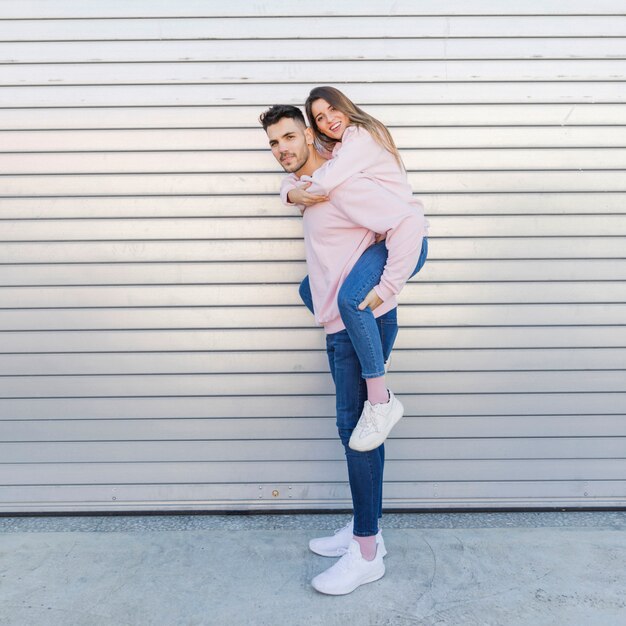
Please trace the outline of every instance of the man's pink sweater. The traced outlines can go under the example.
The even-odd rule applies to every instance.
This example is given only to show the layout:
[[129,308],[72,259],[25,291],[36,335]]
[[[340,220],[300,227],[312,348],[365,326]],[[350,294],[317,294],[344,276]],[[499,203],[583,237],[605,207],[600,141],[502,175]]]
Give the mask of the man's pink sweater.
[[405,172],[400,169],[393,155],[374,140],[367,130],[351,125],[345,131],[341,141],[335,145],[332,158],[310,176],[297,177],[294,173],[284,178],[281,187],[281,198],[285,204],[292,206],[287,197],[288,191],[312,181],[308,192],[329,195],[331,201],[316,204],[304,210],[303,219],[306,258],[316,321],[329,335],[345,328],[338,309],[337,296],[342,284],[363,252],[374,243],[376,234],[385,234],[388,259],[379,283],[373,288],[384,302],[372,311],[376,318],[397,306],[397,296],[413,271],[420,256],[423,237],[427,235],[428,225],[421,202],[414,198]]

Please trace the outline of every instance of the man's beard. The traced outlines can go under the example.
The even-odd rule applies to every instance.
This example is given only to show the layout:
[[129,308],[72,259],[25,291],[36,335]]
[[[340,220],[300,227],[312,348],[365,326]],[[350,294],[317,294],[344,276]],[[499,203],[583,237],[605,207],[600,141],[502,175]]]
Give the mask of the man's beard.
[[295,172],[299,170],[304,166],[307,161],[309,157],[308,151],[301,159],[298,159],[296,155],[289,155],[293,157],[289,164],[283,163],[281,160],[280,164],[286,172],[291,173]]

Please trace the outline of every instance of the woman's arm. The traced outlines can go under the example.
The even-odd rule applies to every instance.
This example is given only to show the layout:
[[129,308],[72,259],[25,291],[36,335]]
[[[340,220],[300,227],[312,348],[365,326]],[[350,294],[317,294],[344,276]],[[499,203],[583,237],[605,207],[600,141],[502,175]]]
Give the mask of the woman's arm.
[[281,184],[281,188],[280,192],[281,200],[286,206],[297,206],[302,214],[306,208],[320,202],[328,201],[328,196],[309,193],[307,189],[312,184],[309,182],[300,182],[295,176],[291,175],[284,178]]
[[393,295],[398,295],[406,283],[417,263],[421,252],[422,240],[426,234],[423,227],[423,222],[415,212],[398,220],[387,233],[385,244],[388,250],[388,259],[379,283],[374,289],[383,302]]
[[367,130],[355,126],[351,126],[346,129],[342,138],[341,147],[337,151],[335,156],[314,172],[312,176],[303,176],[300,180],[306,180],[313,183],[308,191],[317,194],[327,194],[354,175],[371,167],[378,162],[385,149],[376,142]]
[[[422,238],[427,235],[427,223],[417,208],[400,201],[391,194],[383,191],[379,193],[373,188],[361,190],[364,194],[363,202],[341,207],[352,221],[376,233],[386,233],[386,246],[388,250],[388,258],[378,285],[373,288],[383,302],[393,295],[398,295],[414,269],[421,253]],[[379,206],[384,206],[386,210],[380,211]]]

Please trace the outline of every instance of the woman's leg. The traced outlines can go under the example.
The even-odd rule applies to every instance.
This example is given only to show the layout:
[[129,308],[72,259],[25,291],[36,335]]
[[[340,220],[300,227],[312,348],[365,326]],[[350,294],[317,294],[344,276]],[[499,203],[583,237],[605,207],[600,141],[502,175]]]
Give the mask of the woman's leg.
[[[358,306],[373,287],[379,283],[387,261],[388,252],[384,240],[367,249],[360,258],[344,282],[338,294],[338,304],[342,319],[352,340],[360,362],[362,366],[362,376],[367,379],[371,378],[384,377],[384,357],[375,318],[371,309],[358,310]],[[421,255],[411,277],[415,275],[425,263],[428,249],[427,237],[423,237]]]
[[[389,356],[384,357],[378,331],[373,313],[369,308],[359,311],[358,306],[373,287],[380,282],[388,254],[384,240],[369,247],[361,256],[346,278],[338,295],[338,303],[340,312],[347,331],[353,342],[362,370],[362,377],[367,378],[376,378],[376,374],[384,377],[384,364]],[[299,290],[300,296],[307,308],[313,313],[313,306],[308,275],[301,283]],[[428,252],[428,239],[423,237],[422,250],[417,265],[410,278],[420,271],[426,260]]]

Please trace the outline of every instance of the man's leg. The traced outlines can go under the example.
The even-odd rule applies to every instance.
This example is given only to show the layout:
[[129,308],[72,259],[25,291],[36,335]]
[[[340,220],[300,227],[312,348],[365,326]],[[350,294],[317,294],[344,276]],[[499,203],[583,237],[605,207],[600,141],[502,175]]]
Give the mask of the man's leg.
[[314,310],[311,291],[310,288],[310,284],[308,274],[302,281],[299,288],[299,294],[303,302],[307,307],[312,314],[314,314]]
[[[354,511],[353,528],[342,529],[352,534],[345,538],[346,532],[337,533],[347,542],[339,552],[341,558],[333,565],[313,578],[311,584],[319,592],[334,595],[343,595],[349,593],[361,585],[380,579],[385,574],[384,555],[384,541],[377,539],[380,486],[382,479],[381,457],[378,451],[357,452],[349,448],[347,444],[354,425],[358,419],[360,405],[364,400],[366,390],[364,382],[360,375],[360,365],[346,330],[326,336],[327,351],[336,390],[337,428],[345,450]],[[316,547],[328,540],[322,539]]]
[[348,333],[344,330],[327,336],[327,351],[332,354],[336,397],[337,429],[344,448],[347,464],[354,511],[354,535],[360,537],[375,536],[378,532],[378,519],[381,508],[380,499],[382,495],[382,459],[380,451],[376,449],[366,452],[359,452],[349,448],[348,443],[353,430],[360,417],[362,407],[366,398],[366,386],[361,374],[360,365]]

